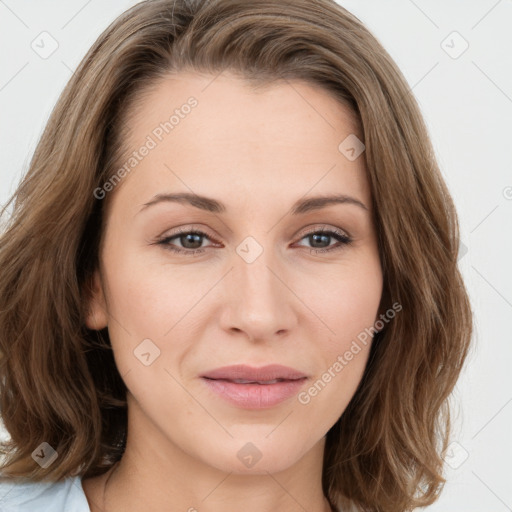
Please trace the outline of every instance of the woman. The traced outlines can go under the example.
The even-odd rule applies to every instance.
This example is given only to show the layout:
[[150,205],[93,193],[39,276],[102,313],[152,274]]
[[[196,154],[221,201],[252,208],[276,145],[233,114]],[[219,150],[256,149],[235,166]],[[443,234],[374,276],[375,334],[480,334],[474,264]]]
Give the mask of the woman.
[[457,265],[459,221],[439,169],[418,107],[398,67],[358,19],[331,0],[201,0],[149,0],[124,12],[95,42],[63,92],[38,145],[29,170],[12,199],[15,207],[0,241],[0,286],[1,412],[10,440],[4,444],[0,503],[5,509],[102,511],[217,510],[404,511],[434,503],[443,486],[443,456],[450,439],[449,396],[461,371],[471,339],[473,314]]

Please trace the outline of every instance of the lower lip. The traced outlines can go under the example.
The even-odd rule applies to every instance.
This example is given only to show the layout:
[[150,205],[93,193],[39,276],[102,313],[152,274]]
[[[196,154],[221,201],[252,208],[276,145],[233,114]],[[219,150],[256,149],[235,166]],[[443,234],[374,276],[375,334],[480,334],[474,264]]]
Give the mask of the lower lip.
[[225,380],[215,380],[202,377],[202,379],[212,391],[221,396],[229,402],[239,407],[249,409],[263,409],[272,407],[284,401],[297,394],[307,379],[303,378],[298,380],[288,381],[283,381],[272,384],[244,384],[236,383]]

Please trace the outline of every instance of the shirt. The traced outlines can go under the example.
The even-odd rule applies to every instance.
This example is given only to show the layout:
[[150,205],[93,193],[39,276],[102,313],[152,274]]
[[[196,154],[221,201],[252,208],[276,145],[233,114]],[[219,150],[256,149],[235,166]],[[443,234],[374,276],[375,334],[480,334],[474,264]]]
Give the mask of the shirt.
[[83,489],[80,476],[66,478],[59,482],[40,482],[0,479],[0,512],[7,512],[91,512]]

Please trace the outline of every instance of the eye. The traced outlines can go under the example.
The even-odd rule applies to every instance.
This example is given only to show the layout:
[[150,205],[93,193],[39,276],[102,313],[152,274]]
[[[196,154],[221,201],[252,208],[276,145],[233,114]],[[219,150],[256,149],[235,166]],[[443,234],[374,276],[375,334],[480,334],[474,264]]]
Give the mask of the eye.
[[[158,245],[163,245],[165,249],[181,254],[192,255],[205,252],[206,247],[202,247],[204,239],[214,240],[208,234],[200,230],[195,229],[191,229],[187,231],[180,231],[176,234],[162,238],[155,243]],[[312,245],[309,252],[319,252],[323,253],[341,249],[345,246],[351,244],[353,240],[349,236],[342,232],[335,229],[331,230],[318,229],[304,234],[300,240],[307,239]],[[337,244],[331,246],[332,239],[337,240]],[[181,247],[177,246],[174,240],[178,241]]]
[[[342,232],[334,229],[332,230],[318,230],[318,229],[305,234],[301,239],[302,240],[307,239],[312,245],[310,252],[327,252],[341,249],[345,246],[351,244],[353,240],[349,236]],[[328,242],[333,239],[339,242],[333,246]]]
[[[156,243],[162,245],[167,249],[177,253],[186,253],[190,255],[204,252],[205,248],[201,247],[204,238],[211,239],[207,234],[199,230],[194,229],[186,231],[181,231],[177,234],[163,238]],[[177,247],[171,242],[177,238],[182,248]]]

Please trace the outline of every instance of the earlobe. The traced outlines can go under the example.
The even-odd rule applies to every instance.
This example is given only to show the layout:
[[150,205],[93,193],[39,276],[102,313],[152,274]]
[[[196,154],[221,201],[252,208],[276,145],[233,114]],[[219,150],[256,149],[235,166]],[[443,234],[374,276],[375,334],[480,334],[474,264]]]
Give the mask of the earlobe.
[[87,312],[85,322],[88,329],[95,330],[100,330],[108,326],[108,318],[106,305],[101,278],[99,271],[96,269],[88,284],[87,291]]

